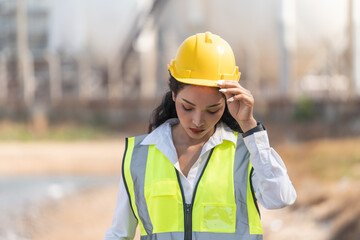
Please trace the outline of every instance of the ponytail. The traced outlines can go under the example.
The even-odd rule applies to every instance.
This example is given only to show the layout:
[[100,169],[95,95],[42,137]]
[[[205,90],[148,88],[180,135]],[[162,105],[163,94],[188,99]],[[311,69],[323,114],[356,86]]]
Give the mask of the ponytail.
[[161,103],[158,107],[154,109],[152,114],[152,118],[150,121],[148,131],[149,133],[156,128],[165,122],[169,119],[173,118],[177,118],[177,115],[175,107],[175,103],[172,98],[172,92],[168,91],[163,98]]

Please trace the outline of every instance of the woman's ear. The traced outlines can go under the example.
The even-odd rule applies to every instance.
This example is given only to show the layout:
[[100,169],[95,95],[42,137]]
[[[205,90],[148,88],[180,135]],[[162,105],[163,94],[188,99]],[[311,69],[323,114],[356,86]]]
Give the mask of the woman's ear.
[[175,95],[175,94],[172,90],[172,98],[175,103],[175,98],[176,100]]

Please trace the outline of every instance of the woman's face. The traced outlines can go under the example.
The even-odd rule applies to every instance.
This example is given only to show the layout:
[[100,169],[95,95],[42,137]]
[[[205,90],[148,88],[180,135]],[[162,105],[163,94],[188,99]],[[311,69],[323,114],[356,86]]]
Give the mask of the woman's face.
[[206,141],[214,132],[215,126],[222,116],[225,109],[225,100],[222,95],[218,90],[218,88],[192,85],[186,85],[183,89],[178,92],[176,97],[173,91],[173,98],[180,123],[181,134],[187,133],[183,136],[188,136],[192,140],[202,140]]

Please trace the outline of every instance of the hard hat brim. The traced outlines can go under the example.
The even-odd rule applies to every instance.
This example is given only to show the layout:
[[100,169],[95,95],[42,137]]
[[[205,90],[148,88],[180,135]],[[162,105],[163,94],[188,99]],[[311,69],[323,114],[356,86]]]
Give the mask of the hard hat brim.
[[216,80],[197,79],[194,79],[178,78],[174,77],[177,81],[188,84],[201,86],[214,87],[220,87],[218,86],[220,85],[216,84]]
[[176,79],[178,81],[187,84],[202,86],[213,87],[219,87],[219,86],[216,82],[220,80],[232,80],[239,81],[241,74],[242,73],[238,71],[238,67],[235,68],[235,73],[231,74],[227,74],[229,75],[224,78],[220,79],[211,79],[191,78],[179,78],[174,70],[174,66],[172,65],[168,65],[168,70],[170,75]]

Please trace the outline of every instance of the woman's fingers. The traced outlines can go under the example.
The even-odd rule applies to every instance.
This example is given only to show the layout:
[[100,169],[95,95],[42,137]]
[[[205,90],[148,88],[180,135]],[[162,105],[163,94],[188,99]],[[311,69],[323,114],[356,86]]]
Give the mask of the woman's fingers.
[[[253,99],[252,95],[244,94],[238,94],[231,97],[232,98],[234,99],[232,100],[230,100],[230,102],[233,101],[241,101],[247,103],[245,102],[252,104],[254,103],[254,97]],[[227,101],[229,102],[229,99]]]
[[243,88],[238,87],[236,88],[229,88],[227,89],[223,88],[219,90],[220,92],[224,93],[227,100],[227,102],[240,101],[248,101],[253,102],[253,97],[250,91],[246,90],[241,89]]
[[233,80],[220,80],[216,81],[216,83],[217,85],[226,87],[227,86],[230,84],[233,84],[238,83],[237,81]]
[[237,81],[231,80],[221,80],[217,82],[220,87],[219,91],[223,93],[224,94],[226,98],[228,103],[230,103],[236,101],[240,101],[244,103],[245,103],[245,105],[251,106],[254,104],[254,100],[253,96],[250,91],[242,87]]
[[242,93],[244,94],[251,95],[251,92],[245,89],[237,87],[238,88],[221,88],[219,91],[225,94],[225,93],[228,94],[242,94]]
[[229,87],[240,86],[239,82],[238,82],[234,80],[220,80],[216,82],[217,85],[221,87],[227,88]]
[[241,92],[249,93],[250,95],[250,91],[241,86],[237,81],[231,80],[219,80],[221,81],[217,81],[218,86],[222,89],[219,90],[224,93],[227,92],[232,92],[238,90],[238,91],[241,90]]

